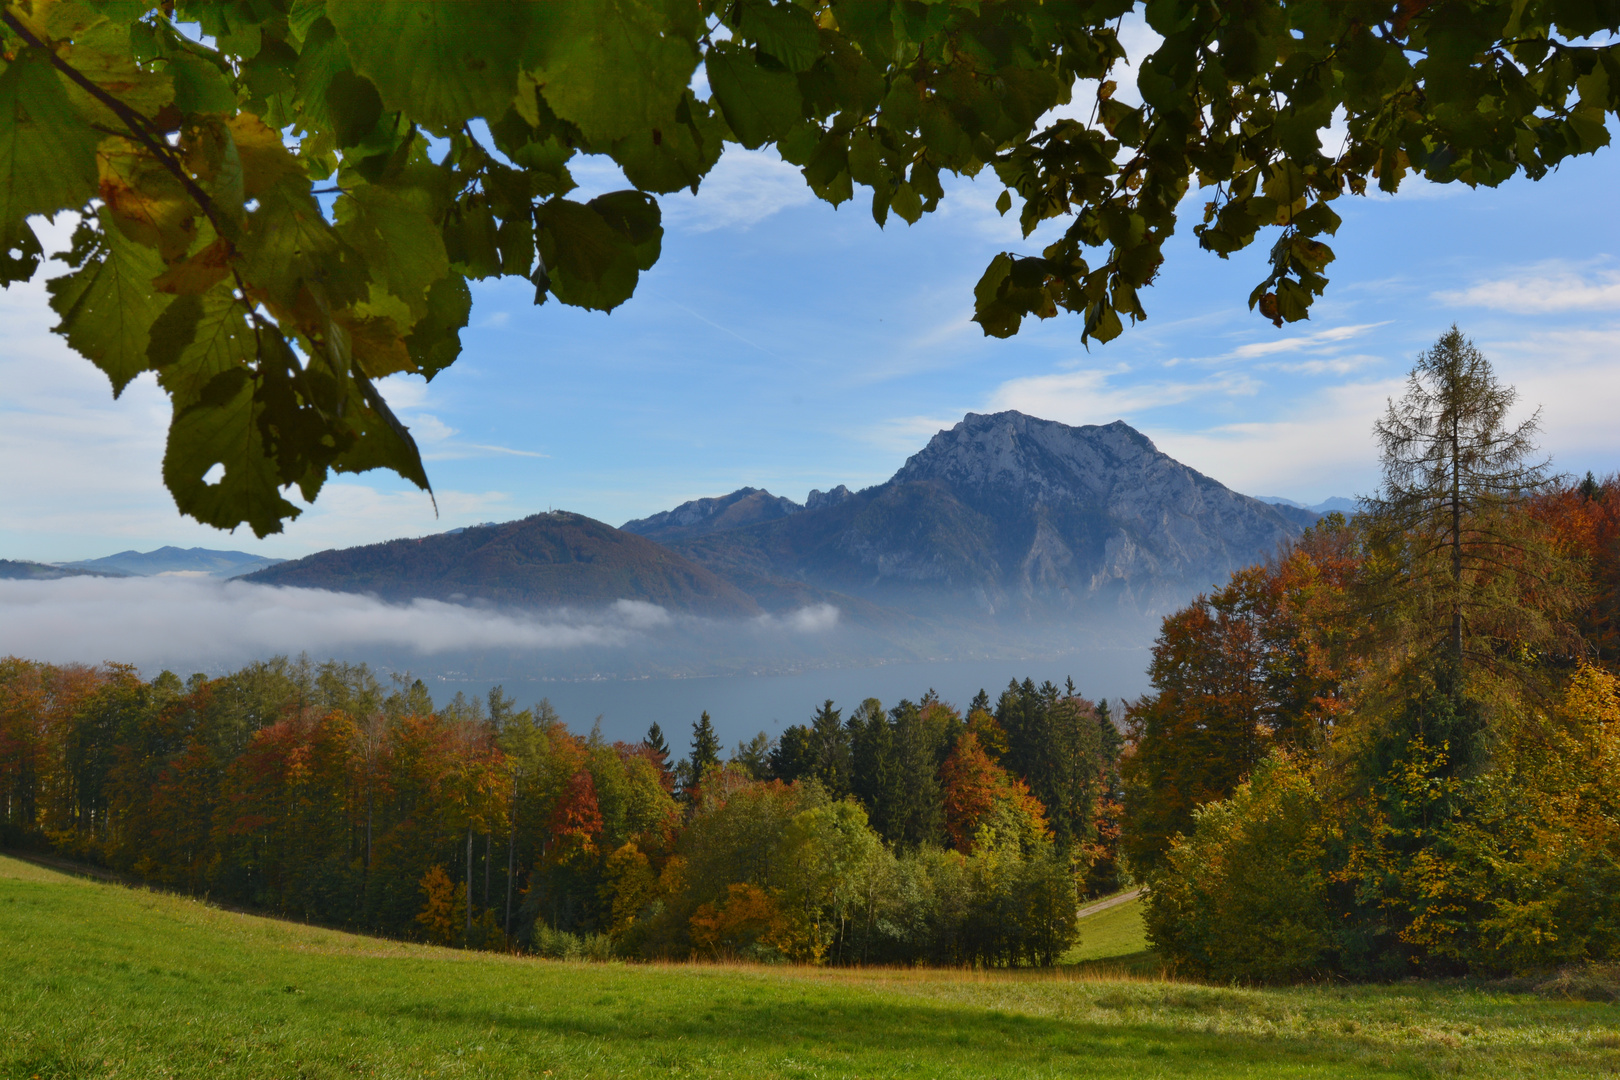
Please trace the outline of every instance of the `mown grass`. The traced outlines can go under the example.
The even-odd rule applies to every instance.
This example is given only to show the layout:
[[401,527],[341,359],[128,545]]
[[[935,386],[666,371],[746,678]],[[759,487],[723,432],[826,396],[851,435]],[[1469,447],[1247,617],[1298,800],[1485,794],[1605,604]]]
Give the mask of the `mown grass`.
[[1369,1077],[1450,1075],[1545,1078],[1604,1075],[1620,1069],[1619,1013],[1613,1005],[1554,1001],[1456,985],[1248,990],[1082,974],[866,970],[565,963],[460,952],[382,941],[217,910],[196,901],[81,880],[0,857],[0,1076],[25,1080],[67,1077],[511,1077],[704,1076],[793,1077]]
[[1143,919],[1143,900],[1137,898],[1080,919],[1079,923],[1080,937],[1078,943],[1061,959],[1063,964],[1095,964],[1106,961],[1117,962],[1135,960],[1146,955],[1148,950]]

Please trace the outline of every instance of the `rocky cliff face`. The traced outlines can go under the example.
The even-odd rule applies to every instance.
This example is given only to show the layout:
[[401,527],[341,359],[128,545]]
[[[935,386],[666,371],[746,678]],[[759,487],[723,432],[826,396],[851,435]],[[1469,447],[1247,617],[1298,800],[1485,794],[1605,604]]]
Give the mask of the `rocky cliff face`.
[[1263,559],[1300,532],[1300,526],[1265,504],[1231,490],[1158,451],[1149,438],[1125,424],[1073,427],[1011,411],[992,415],[970,414],[952,429],[940,432],[885,484],[785,519],[693,539],[678,546],[685,554],[725,575],[740,572],[789,578],[913,609],[1031,618],[1105,609],[1151,614],[1172,610],[1242,567]]

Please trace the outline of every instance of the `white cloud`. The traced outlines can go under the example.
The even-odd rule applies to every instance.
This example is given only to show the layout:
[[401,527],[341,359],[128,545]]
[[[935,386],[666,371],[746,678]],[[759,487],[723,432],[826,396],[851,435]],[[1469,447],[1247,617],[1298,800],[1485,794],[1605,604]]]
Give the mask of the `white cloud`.
[[774,152],[745,150],[730,146],[716,165],[703,180],[697,194],[679,193],[659,197],[666,225],[689,232],[706,232],[723,229],[748,228],[786,209],[815,202],[815,197],[797,167],[781,160]]
[[661,624],[644,603],[588,615],[564,612],[524,615],[419,599],[403,605],[388,604],[371,597],[318,590],[167,577],[127,579],[71,578],[52,581],[0,581],[0,652],[53,662],[119,660],[143,665],[177,661],[206,667],[281,652],[353,652],[370,648],[406,649],[421,655],[499,648],[543,650],[626,645],[641,631]]
[[1434,292],[1433,299],[1444,304],[1489,308],[1495,311],[1523,314],[1543,314],[1559,312],[1620,310],[1620,272],[1598,270],[1561,260],[1551,260],[1504,276],[1479,281],[1464,289]]
[[1252,493],[1277,493],[1309,504],[1334,495],[1349,496],[1369,489],[1376,479],[1377,458],[1372,433],[1373,422],[1382,413],[1387,399],[1401,391],[1399,379],[1333,387],[1290,405],[1288,416],[1279,419],[1222,425],[1195,431],[1149,430],[1160,450],[1237,490]]

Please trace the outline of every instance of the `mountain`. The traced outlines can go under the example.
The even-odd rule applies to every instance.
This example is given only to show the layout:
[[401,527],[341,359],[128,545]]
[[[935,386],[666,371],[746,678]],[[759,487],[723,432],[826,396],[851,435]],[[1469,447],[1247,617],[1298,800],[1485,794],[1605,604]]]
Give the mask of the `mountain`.
[[0,559],[0,580],[52,580],[70,577],[84,576],[103,577],[121,577],[126,575],[118,573],[75,568],[70,566],[58,566],[22,560],[10,560]]
[[[628,521],[620,529],[662,542],[698,536],[786,517],[805,509],[798,504],[760,489],[745,487],[724,496],[693,500],[647,518]],[[823,493],[811,492],[812,499]]]
[[76,569],[134,576],[151,576],[167,574],[229,578],[247,574],[284,561],[243,552],[197,548],[183,549],[170,545],[145,553],[129,550],[102,558],[61,564]]
[[559,511],[532,516],[518,521],[340,550],[331,550],[257,571],[244,579],[259,584],[304,587],[373,594],[394,602],[419,597],[459,602],[473,601],[532,608],[607,606],[619,600],[646,601],[675,611],[714,616],[754,616],[763,609],[737,586],[655,542],[583,516]]
[[1290,499],[1274,496],[1258,496],[1258,500],[1278,508],[1287,516],[1308,525],[1327,513],[1337,512],[1349,516],[1355,513],[1357,504],[1354,499],[1342,497],[1331,497],[1319,503],[1312,505],[1303,504]]
[[812,511],[671,542],[675,549],[733,581],[787,579],[919,613],[965,617],[991,615],[1031,621],[1113,611],[1146,615],[1173,609],[1242,567],[1263,559],[1300,533],[1304,525],[1259,500],[1236,493],[1159,451],[1147,437],[1123,423],[1076,427],[1011,412],[969,415],[948,431],[941,431],[887,482]]

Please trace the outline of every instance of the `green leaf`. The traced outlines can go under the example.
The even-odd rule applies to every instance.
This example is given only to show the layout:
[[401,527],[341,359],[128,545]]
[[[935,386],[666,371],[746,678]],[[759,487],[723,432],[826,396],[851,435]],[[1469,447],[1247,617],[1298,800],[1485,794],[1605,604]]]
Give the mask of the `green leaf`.
[[93,252],[76,271],[49,281],[50,304],[62,319],[53,331],[64,335],[69,345],[99,367],[110,378],[116,398],[131,380],[150,366],[147,354],[152,324],[172,298],[153,290],[152,280],[165,269],[156,251],[131,241],[119,230],[107,224],[104,211],[98,242]]
[[351,399],[345,414],[354,420],[355,443],[334,459],[333,469],[344,472],[360,472],[378,468],[389,468],[431,494],[431,487],[417,447],[406,426],[398,420],[379,393],[362,376],[351,383]]
[[766,53],[793,72],[802,72],[812,67],[821,54],[819,31],[811,12],[793,3],[773,4],[763,0],[745,0],[739,7],[740,17],[737,27],[743,37],[755,43]]
[[42,246],[27,221],[14,222],[11,228],[0,227],[0,286],[5,286],[15,282],[31,280],[43,256]]
[[325,90],[325,101],[339,147],[347,148],[360,143],[376,126],[383,112],[381,99],[375,86],[370,80],[346,68],[334,73]]
[[[706,102],[694,101],[689,92],[677,114],[676,122],[669,127],[634,134],[614,143],[611,150],[612,158],[621,165],[628,180],[642,191],[667,193],[686,188],[696,192],[702,179],[713,167],[722,153],[726,127]],[[679,116],[683,110],[686,114],[685,121]]]
[[308,191],[307,182],[293,178],[264,193],[259,209],[249,215],[246,233],[240,246],[242,274],[255,292],[290,310],[296,303],[300,289],[307,283],[316,285],[330,304],[343,306],[366,296],[364,268],[361,259],[328,223]]
[[426,313],[428,292],[431,286],[449,273],[450,263],[439,226],[416,206],[408,195],[382,185],[357,185],[337,201],[338,234],[363,256],[374,278],[407,304],[416,318]]
[[217,66],[189,53],[180,52],[168,57],[169,69],[174,85],[175,105],[183,113],[235,113],[237,105],[236,95],[224,75]]
[[204,388],[222,372],[246,368],[257,358],[256,338],[244,307],[224,285],[202,295],[179,297],[154,323],[148,354],[161,386],[169,393],[177,410],[197,403]]
[[[171,422],[163,464],[163,477],[180,510],[204,524],[228,530],[246,522],[259,538],[282,530],[282,521],[296,517],[301,511],[281,497],[273,460],[267,456],[257,421],[253,380],[245,370],[229,370],[218,375],[203,388],[195,404],[177,409]],[[224,475],[212,484],[204,478],[217,465],[223,465]]]
[[567,3],[541,3],[532,6],[535,19],[528,60],[548,104],[558,116],[577,125],[589,141],[603,144],[668,125],[700,59],[694,39],[701,30],[698,5],[682,0],[573,0]]
[[[528,6],[516,0],[327,0],[326,13],[348,49],[354,68],[374,83],[384,105],[430,127],[447,131],[476,116],[499,119],[516,94],[519,61],[528,33]],[[576,7],[573,3],[539,6]]]
[[639,269],[650,270],[660,255],[662,238],[661,211],[656,199],[637,191],[621,191],[605,194],[590,201],[587,205],[594,210],[613,228],[628,240],[635,250]]
[[714,98],[732,131],[743,146],[751,150],[785,135],[803,120],[803,106],[797,82],[790,73],[761,68],[749,53],[732,42],[720,42],[710,48],[705,57],[706,68]]
[[64,86],[47,59],[26,48],[0,75],[0,229],[14,230],[27,216],[81,207],[95,194],[97,182],[95,153],[98,138],[73,108]]
[[629,298],[634,289],[641,259],[630,238],[607,221],[594,207],[562,199],[552,199],[536,210],[537,242],[550,291],[563,303],[608,312]]
[[459,331],[468,325],[471,307],[471,295],[466,280],[458,275],[451,275],[438,281],[430,288],[427,298],[427,313],[417,321],[406,341],[407,348],[420,373],[428,380],[455,361],[461,350]]

